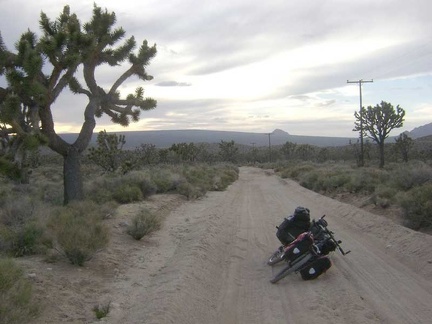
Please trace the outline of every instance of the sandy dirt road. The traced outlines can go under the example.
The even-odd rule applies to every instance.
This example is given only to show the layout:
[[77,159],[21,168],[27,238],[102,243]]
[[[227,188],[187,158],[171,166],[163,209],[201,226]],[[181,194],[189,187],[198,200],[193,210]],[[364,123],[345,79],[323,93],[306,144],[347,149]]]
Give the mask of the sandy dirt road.
[[[111,313],[103,321],[109,323],[146,323],[151,324],[178,323],[182,324],[207,323],[211,324],[314,323],[432,323],[432,236],[418,233],[395,224],[388,220],[312,192],[289,180],[283,180],[267,171],[242,166],[239,179],[224,192],[212,192],[203,199],[182,204],[169,214],[162,229],[145,242],[144,247],[125,257],[133,261],[128,269],[113,284]],[[298,274],[293,274],[272,285],[269,280],[281,266],[266,266],[266,260],[278,246],[274,228],[299,205],[308,207],[314,219],[326,214],[326,219],[345,249],[353,251],[345,257],[335,252],[331,256],[333,266],[323,275],[314,281],[303,281]]]

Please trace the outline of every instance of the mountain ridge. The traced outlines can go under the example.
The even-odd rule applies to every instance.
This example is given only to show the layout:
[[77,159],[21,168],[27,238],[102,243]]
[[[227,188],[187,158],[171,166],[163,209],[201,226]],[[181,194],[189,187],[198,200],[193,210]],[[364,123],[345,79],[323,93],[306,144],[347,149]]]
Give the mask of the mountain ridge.
[[[123,148],[128,149],[137,147],[143,144],[152,144],[159,148],[167,148],[174,144],[183,143],[219,143],[222,141],[233,141],[237,144],[260,147],[261,146],[278,145],[282,145],[288,142],[299,144],[307,144],[321,147],[342,146],[349,145],[350,142],[354,143],[359,139],[356,137],[339,137],[319,136],[293,135],[280,129],[276,129],[270,133],[262,133],[231,131],[192,129],[181,129],[179,130],[161,130],[139,131],[107,132],[109,134],[124,135],[126,142]],[[432,123],[415,128],[409,132],[404,132],[414,139],[430,135],[432,135]],[[74,142],[79,134],[59,134],[64,140],[70,143]],[[90,145],[95,145],[98,134],[94,132]],[[391,136],[389,139],[396,138]]]
[[[152,144],[159,148],[165,148],[169,147],[173,144],[184,143],[219,143],[222,141],[233,141],[238,144],[253,146],[268,146],[270,140],[270,145],[282,145],[289,141],[298,144],[307,144],[325,147],[326,146],[339,146],[348,145],[350,140],[356,140],[355,138],[341,137],[329,137],[293,135],[281,130],[276,130],[271,133],[260,133],[210,130],[194,130],[163,130],[141,131],[107,132],[109,134],[124,135],[126,143],[123,147],[127,149],[136,147],[142,144]],[[71,143],[77,138],[78,134],[59,134],[66,141]],[[98,133],[94,133],[90,145],[95,144]]]

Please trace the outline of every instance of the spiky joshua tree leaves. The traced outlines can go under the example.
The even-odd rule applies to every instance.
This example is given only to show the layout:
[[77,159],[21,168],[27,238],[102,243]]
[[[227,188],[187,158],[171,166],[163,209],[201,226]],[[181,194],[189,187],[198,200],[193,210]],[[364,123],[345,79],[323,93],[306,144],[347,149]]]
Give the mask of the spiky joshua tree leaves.
[[354,116],[356,117],[354,131],[363,131],[365,135],[372,139],[379,146],[380,160],[380,168],[383,168],[385,163],[384,152],[384,144],[385,140],[393,129],[402,127],[405,114],[405,110],[398,105],[396,109],[389,103],[383,101],[380,103],[373,107],[369,105],[366,110],[363,106],[360,112],[355,112]]
[[[125,36],[125,31],[121,28],[114,28],[116,21],[116,15],[94,5],[92,19],[82,26],[76,14],[71,14],[69,6],[65,6],[62,13],[55,21],[50,20],[42,11],[40,18],[40,26],[43,36],[38,39],[35,34],[29,31],[23,34],[16,47],[16,53],[9,52],[3,46],[0,52],[0,71],[6,72],[9,93],[18,95],[22,103],[30,102],[37,112],[40,122],[41,133],[47,138],[49,147],[64,157],[64,203],[83,198],[83,187],[80,168],[80,161],[82,153],[87,147],[91,139],[96,123],[95,118],[108,115],[112,122],[127,127],[130,122],[139,120],[140,112],[156,108],[156,100],[144,97],[144,89],[140,86],[132,93],[122,97],[119,89],[129,78],[136,76],[143,81],[151,80],[152,76],[147,74],[146,69],[150,61],[156,54],[156,45],[149,46],[145,39],[136,52],[137,45],[134,36],[124,40],[122,44],[117,45]],[[86,96],[88,101],[84,111],[84,120],[77,139],[72,145],[66,142],[56,133],[52,110],[53,103],[68,86],[74,94]],[[109,89],[105,89],[98,85],[95,75],[97,68],[105,64],[112,66],[127,65],[128,67],[117,79]]]
[[[17,180],[22,183],[29,183],[29,178],[27,169],[30,163],[29,158],[31,154],[35,154],[41,144],[47,143],[43,135],[41,134],[39,126],[39,117],[37,111],[37,106],[30,88],[28,84],[22,78],[24,71],[15,70],[16,65],[23,61],[23,58],[8,52],[0,35],[0,75],[6,75],[8,82],[14,86],[5,88],[0,87],[0,139],[1,143],[0,150],[0,172],[12,179]],[[32,68],[40,63],[34,56],[28,56],[29,65],[24,67],[28,73],[32,73]],[[27,33],[23,36],[31,42],[33,35]]]

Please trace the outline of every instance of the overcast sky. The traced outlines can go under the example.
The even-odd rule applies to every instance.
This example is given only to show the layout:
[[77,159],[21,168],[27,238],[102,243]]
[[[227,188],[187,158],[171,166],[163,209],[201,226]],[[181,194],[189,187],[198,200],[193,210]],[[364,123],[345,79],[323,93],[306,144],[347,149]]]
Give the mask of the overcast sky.
[[[131,124],[127,129],[112,124],[108,118],[98,119],[96,131],[194,129],[265,132],[281,129],[293,135],[336,136],[355,137],[353,112],[359,110],[359,86],[346,81],[374,80],[362,86],[363,106],[374,106],[383,100],[402,107],[406,112],[404,127],[393,131],[392,135],[432,122],[432,0],[327,0],[323,1],[277,0],[256,1],[252,0],[121,0],[99,0],[95,4],[116,13],[117,25],[124,28],[128,37],[133,35],[140,44],[145,38],[152,44],[157,43],[158,54],[147,70],[155,79],[143,84],[147,95],[158,101],[158,107],[150,112],[142,112],[140,122]],[[54,20],[67,3],[83,23],[91,17],[94,1],[80,0],[61,1],[53,0],[28,1],[24,0],[0,0],[0,30],[7,47],[12,50],[20,35],[29,28],[39,34],[38,22],[41,10]],[[57,132],[78,132],[83,122],[82,111],[87,99],[65,93],[55,106],[54,113]],[[99,82],[109,87],[122,71],[107,68],[98,74]],[[141,84],[136,78],[128,82],[129,90]]]

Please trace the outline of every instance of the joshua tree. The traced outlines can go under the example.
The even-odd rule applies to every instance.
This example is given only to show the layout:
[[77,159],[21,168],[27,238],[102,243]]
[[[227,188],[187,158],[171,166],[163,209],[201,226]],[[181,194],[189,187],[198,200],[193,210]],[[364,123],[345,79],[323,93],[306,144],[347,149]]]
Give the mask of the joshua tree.
[[409,137],[406,133],[401,133],[397,139],[396,137],[396,146],[397,150],[401,153],[403,161],[408,163],[409,156],[409,152],[414,144],[413,139]]
[[[109,116],[112,122],[127,127],[131,121],[138,121],[141,110],[149,110],[156,107],[156,101],[150,98],[144,98],[144,90],[140,86],[133,93],[122,97],[118,88],[131,77],[135,76],[144,81],[153,79],[146,72],[146,67],[156,54],[156,45],[149,47],[145,39],[136,54],[132,51],[137,47],[134,37],[127,38],[121,45],[115,45],[126,35],[122,27],[113,29],[116,22],[115,13],[110,13],[94,5],[92,17],[90,21],[82,25],[75,14],[71,14],[69,6],[65,6],[59,17],[53,22],[42,11],[39,25],[43,34],[39,39],[33,32],[28,31],[22,35],[16,46],[16,53],[6,50],[5,46],[0,46],[0,73],[5,73],[8,83],[8,94],[19,96],[21,103],[30,103],[36,111],[40,121],[40,130],[52,150],[63,156],[64,176],[64,203],[66,204],[72,200],[79,200],[84,198],[80,166],[81,153],[86,149],[90,141],[96,124],[95,117],[100,117],[105,114]],[[74,94],[87,96],[88,101],[84,111],[84,121],[78,136],[73,144],[66,143],[56,132],[52,111],[53,104],[68,86]],[[105,89],[96,82],[95,71],[102,65],[117,66],[126,61],[130,65],[109,88]],[[5,110],[13,110],[13,106],[6,106]],[[13,129],[15,123],[9,121],[8,123]],[[7,95],[3,102],[8,103]]]
[[374,107],[368,106],[366,110],[363,106],[360,112],[355,112],[354,116],[356,118],[354,131],[361,131],[378,145],[380,156],[380,168],[383,168],[385,163],[384,154],[384,145],[385,141],[392,129],[403,127],[405,112],[399,105],[395,108],[389,103],[383,101]]
[[222,159],[222,161],[225,161],[235,163],[238,159],[238,148],[233,140],[229,141],[230,142],[221,140],[219,144],[219,154]]
[[90,160],[99,166],[106,172],[115,172],[120,168],[122,160],[123,147],[126,142],[124,135],[108,134],[105,129],[104,131],[100,131],[97,137],[97,147],[90,147],[88,156]]

